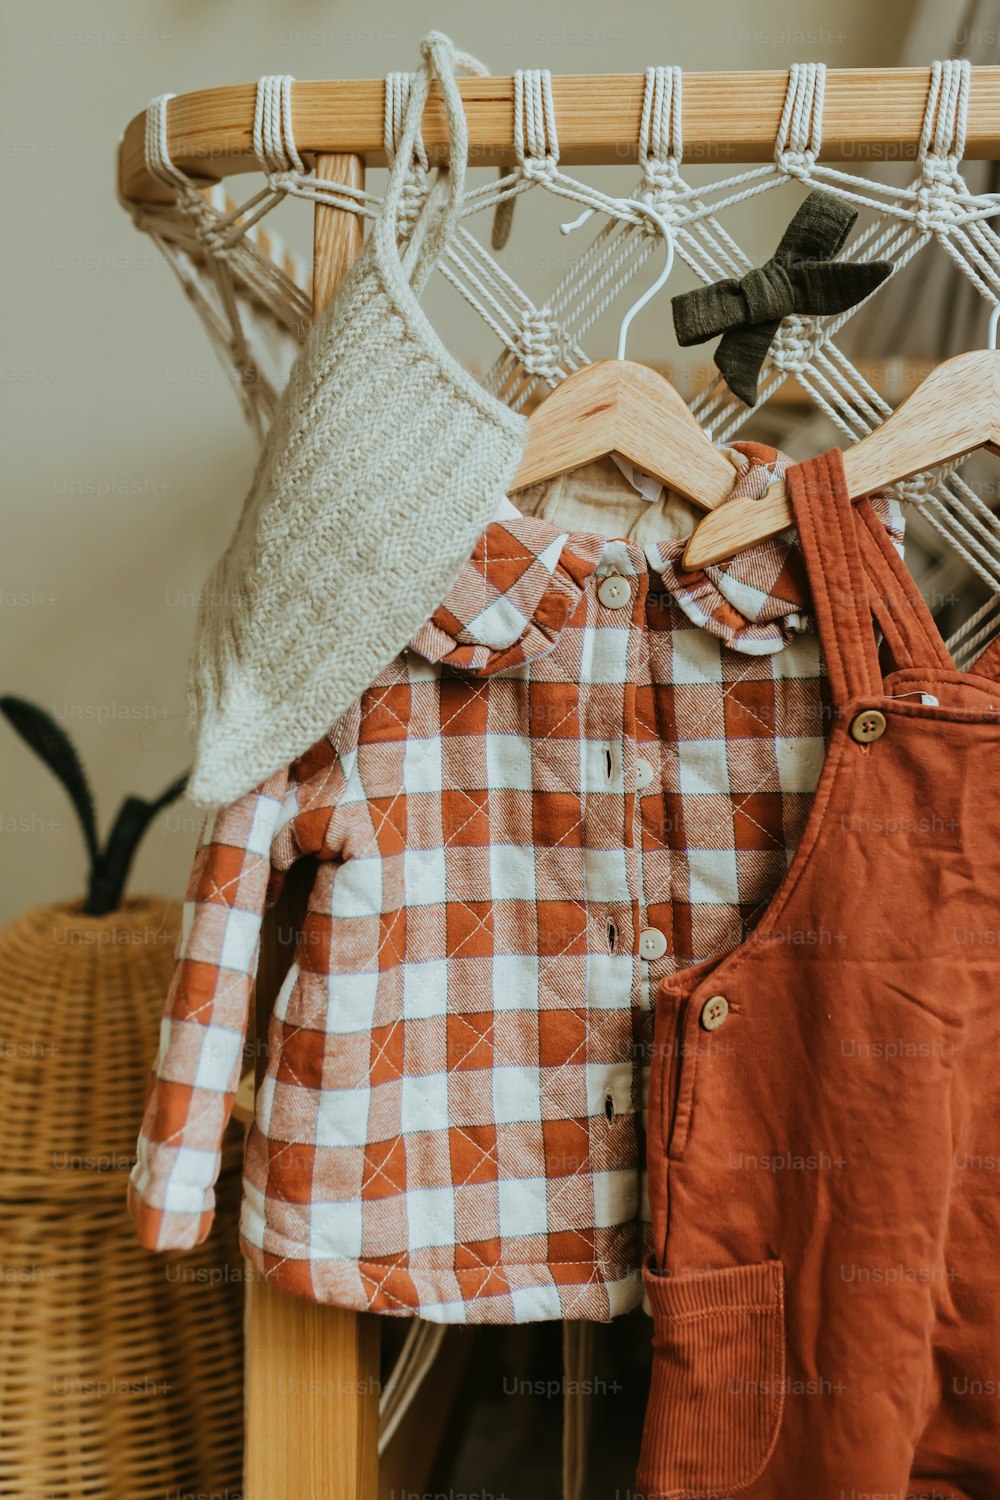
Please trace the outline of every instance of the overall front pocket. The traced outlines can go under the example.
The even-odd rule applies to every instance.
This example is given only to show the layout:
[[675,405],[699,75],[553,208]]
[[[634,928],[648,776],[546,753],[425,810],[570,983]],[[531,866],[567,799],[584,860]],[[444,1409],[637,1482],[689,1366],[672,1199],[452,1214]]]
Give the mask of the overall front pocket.
[[645,1289],[653,1319],[653,1369],[637,1478],[638,1491],[650,1500],[697,1500],[731,1494],[752,1484],[764,1470],[777,1440],[784,1406],[785,1364],[783,1269],[779,1260],[671,1277],[644,1266]]

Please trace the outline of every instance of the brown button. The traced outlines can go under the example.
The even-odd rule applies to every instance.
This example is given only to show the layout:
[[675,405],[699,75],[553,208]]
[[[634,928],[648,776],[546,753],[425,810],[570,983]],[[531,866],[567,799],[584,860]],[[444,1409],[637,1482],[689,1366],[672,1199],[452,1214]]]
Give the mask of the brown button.
[[700,1024],[706,1031],[713,1031],[720,1028],[724,1023],[729,1013],[729,1004],[725,996],[717,995],[708,999],[703,1006],[700,1015]]
[[884,714],[878,710],[868,709],[857,714],[850,724],[850,733],[852,738],[859,743],[866,744],[871,743],[881,738],[887,728],[887,722]]

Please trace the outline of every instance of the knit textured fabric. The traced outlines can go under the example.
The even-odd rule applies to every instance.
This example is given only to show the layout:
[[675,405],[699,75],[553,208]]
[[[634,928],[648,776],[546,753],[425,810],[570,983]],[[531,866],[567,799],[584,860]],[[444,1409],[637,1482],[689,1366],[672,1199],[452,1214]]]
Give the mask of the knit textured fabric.
[[[379,219],[337,297],[316,322],[283,393],[232,541],[204,585],[188,680],[189,720],[196,748],[188,795],[204,807],[230,802],[306,750],[398,654],[446,595],[509,486],[525,446],[527,421],[490,395],[445,349],[421,308],[417,297],[447,240],[461,204],[467,141],[451,43],[434,33],[422,43],[423,65],[413,84],[406,119]],[[452,134],[447,203],[432,194],[402,262],[396,243],[397,211],[431,75],[441,80]]]

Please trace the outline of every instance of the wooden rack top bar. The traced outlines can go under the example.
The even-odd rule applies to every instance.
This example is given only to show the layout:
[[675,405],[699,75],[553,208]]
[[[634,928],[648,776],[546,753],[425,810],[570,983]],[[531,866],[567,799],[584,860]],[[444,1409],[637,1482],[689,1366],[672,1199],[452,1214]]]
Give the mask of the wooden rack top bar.
[[[822,160],[861,163],[914,158],[929,86],[929,68],[829,71],[826,80]],[[683,76],[684,162],[733,166],[770,159],[787,88],[786,71],[690,73]],[[635,163],[644,83],[643,74],[554,75],[552,83],[561,158],[567,165]],[[255,84],[239,84],[180,94],[168,106],[169,153],[178,166],[193,176],[216,178],[259,169],[251,150]],[[294,83],[293,110],[296,143],[303,155],[356,154],[371,166],[383,165],[384,79]],[[510,164],[513,153],[513,81],[511,76],[463,78],[459,83],[469,122],[470,158],[477,165]],[[1000,155],[1000,65],[973,68],[969,102],[966,158],[991,159]],[[144,111],[128,124],[119,151],[120,189],[128,201],[162,201],[168,194],[144,168]],[[446,154],[447,131],[440,93],[435,85],[425,110],[422,131],[429,154],[438,161]]]

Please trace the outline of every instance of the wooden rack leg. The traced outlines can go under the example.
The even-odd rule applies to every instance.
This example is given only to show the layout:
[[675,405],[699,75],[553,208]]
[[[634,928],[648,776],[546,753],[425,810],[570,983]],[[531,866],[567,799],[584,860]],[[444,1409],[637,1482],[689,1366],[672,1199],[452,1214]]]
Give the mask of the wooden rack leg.
[[378,1487],[378,1415],[379,1331],[377,1318],[286,1295],[259,1279],[248,1283],[246,1370],[246,1465],[245,1500],[374,1500]]
[[[244,1473],[244,1500],[374,1500],[378,1486],[379,1325],[377,1317],[322,1305],[284,1294],[259,1279],[247,1284],[245,1386],[246,1438]],[[358,214],[317,204],[314,222],[314,316],[328,303],[361,247],[364,226]],[[315,169],[319,178],[364,187],[364,161],[353,155],[318,156]],[[257,1035],[263,1037],[276,986],[274,956],[265,966],[262,941],[262,971],[258,982]]]

